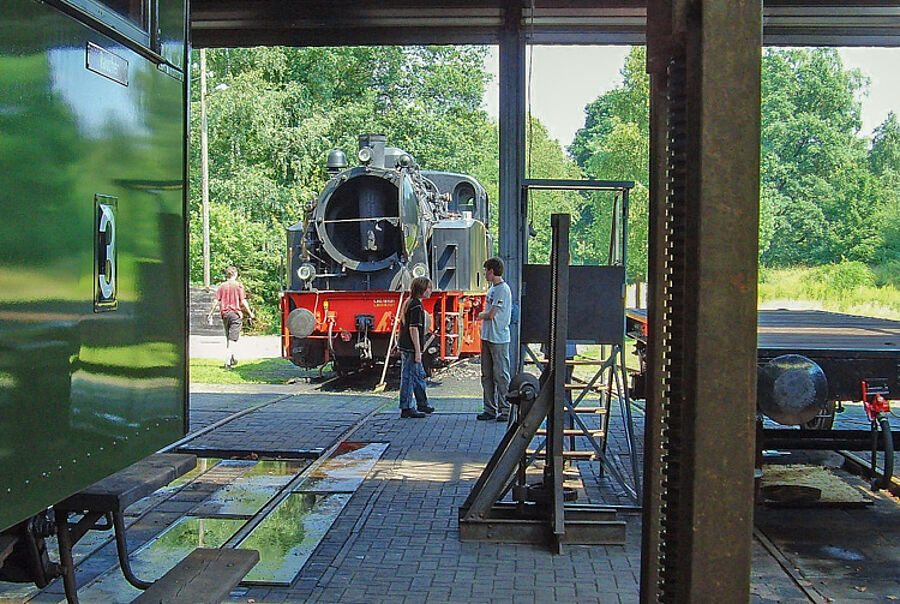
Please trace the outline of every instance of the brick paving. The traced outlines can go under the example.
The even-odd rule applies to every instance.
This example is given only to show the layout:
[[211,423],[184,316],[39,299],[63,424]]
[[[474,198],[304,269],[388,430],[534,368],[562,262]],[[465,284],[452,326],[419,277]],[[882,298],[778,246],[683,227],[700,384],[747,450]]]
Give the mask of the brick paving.
[[[258,386],[229,391],[210,388],[192,395],[192,422],[199,426],[254,405],[271,403],[210,433],[207,442],[243,450],[290,446],[297,450],[325,447],[368,416],[352,435],[352,441],[389,443],[388,448],[345,507],[290,587],[243,587],[233,592],[231,602],[391,602],[637,602],[640,552],[640,517],[636,514],[621,514],[628,524],[626,543],[621,546],[566,546],[562,555],[554,555],[539,546],[459,542],[457,512],[502,436],[506,425],[473,419],[482,406],[479,397],[453,396],[436,387],[430,397],[438,412],[421,420],[401,420],[393,397],[364,394],[324,394],[311,389]],[[839,583],[834,592],[845,598],[890,595],[897,576],[896,538],[890,532],[859,551],[873,560],[870,577],[844,568],[835,580],[827,578],[827,565],[815,567],[790,547],[799,534],[827,534],[815,525],[820,512],[797,512],[797,518],[764,511],[767,534],[779,534],[785,518],[799,528],[782,533],[777,546],[792,554],[789,563],[805,569],[821,583]],[[133,549],[148,541],[231,479],[235,468],[215,466],[174,494],[158,493],[155,501],[140,502],[142,509],[130,510],[129,546]],[[754,541],[751,603],[808,601],[772,555]],[[841,533],[858,532],[862,542],[875,521],[889,526],[896,517],[896,503],[874,516],[863,510],[844,516],[834,510]],[[589,501],[620,501],[623,494],[607,482],[597,485],[597,463],[578,463]],[[82,586],[115,564],[114,550],[109,543],[78,566],[78,583]],[[613,408],[609,450],[627,468],[620,416]],[[58,581],[29,600],[33,602],[60,602],[62,591]],[[855,583],[872,579],[868,595]],[[824,584],[818,590],[830,593]]]
[[638,595],[640,533],[637,516],[629,516],[628,543],[623,546],[568,546],[562,555],[552,555],[545,547],[459,542],[456,513],[503,434],[505,426],[494,422],[477,422],[472,413],[438,413],[421,420],[402,420],[392,411],[377,414],[353,435],[354,440],[391,442],[385,454],[354,496],[290,588],[250,588],[232,601],[281,602],[538,602],[559,601],[582,602],[636,602]]
[[[312,394],[274,397],[271,403],[221,426],[192,440],[181,447],[181,451],[204,455],[251,452],[261,455],[270,454],[315,458],[333,444],[348,430],[365,416],[390,402],[388,397]],[[227,396],[220,402],[212,395],[192,397],[191,426],[196,427],[222,418],[224,414],[269,401],[267,397]]]

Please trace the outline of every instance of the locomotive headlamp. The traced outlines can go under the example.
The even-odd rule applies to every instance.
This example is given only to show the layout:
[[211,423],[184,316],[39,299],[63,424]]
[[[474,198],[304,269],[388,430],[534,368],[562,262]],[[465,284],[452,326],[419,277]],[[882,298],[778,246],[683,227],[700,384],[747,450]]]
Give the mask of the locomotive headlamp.
[[428,272],[426,265],[422,263],[416,263],[412,268],[412,274],[414,278],[418,278],[425,277]]
[[369,147],[362,147],[358,153],[358,157],[361,163],[366,164],[370,163],[373,158],[373,150]]
[[312,264],[308,263],[303,263],[297,270],[297,277],[303,281],[310,281],[314,277],[316,273],[315,268]]

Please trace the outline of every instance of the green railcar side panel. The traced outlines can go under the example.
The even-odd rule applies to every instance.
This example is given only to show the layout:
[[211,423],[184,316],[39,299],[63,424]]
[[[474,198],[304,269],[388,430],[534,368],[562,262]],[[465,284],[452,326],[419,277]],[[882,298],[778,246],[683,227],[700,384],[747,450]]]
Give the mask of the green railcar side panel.
[[[34,0],[0,0],[0,530],[5,528],[180,438],[184,434],[186,385],[184,158],[184,80],[128,47],[92,30],[77,18]],[[184,32],[171,31],[184,13],[184,0],[159,0],[168,20],[167,54],[179,54],[171,45],[184,44]]]

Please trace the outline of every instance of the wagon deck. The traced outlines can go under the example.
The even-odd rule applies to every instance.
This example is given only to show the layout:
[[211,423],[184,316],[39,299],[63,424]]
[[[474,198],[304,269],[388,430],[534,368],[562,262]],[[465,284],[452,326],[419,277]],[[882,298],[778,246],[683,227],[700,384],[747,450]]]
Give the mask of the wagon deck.
[[[900,321],[815,310],[759,310],[758,315],[758,349],[761,355],[774,353],[783,354],[785,350],[803,350],[877,352],[900,354]],[[628,308],[625,314],[630,321],[645,324],[647,320],[647,310]]]
[[[798,354],[808,357],[820,365],[827,375],[830,399],[839,400],[861,400],[861,380],[875,378],[887,379],[891,398],[900,398],[900,321],[823,311],[774,309],[758,311],[758,363],[763,364],[776,357],[786,354]],[[645,340],[647,313],[645,309],[626,309],[626,328],[628,333],[639,340]]]

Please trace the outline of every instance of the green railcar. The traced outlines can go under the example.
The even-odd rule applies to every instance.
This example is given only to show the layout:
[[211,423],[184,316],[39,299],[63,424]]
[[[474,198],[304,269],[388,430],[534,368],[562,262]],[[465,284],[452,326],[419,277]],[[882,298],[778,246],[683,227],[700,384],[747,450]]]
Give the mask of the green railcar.
[[187,90],[188,72],[186,0],[0,0],[0,532],[11,528],[77,491],[182,437],[186,426],[186,249],[185,174]]

